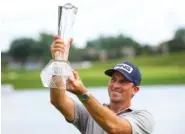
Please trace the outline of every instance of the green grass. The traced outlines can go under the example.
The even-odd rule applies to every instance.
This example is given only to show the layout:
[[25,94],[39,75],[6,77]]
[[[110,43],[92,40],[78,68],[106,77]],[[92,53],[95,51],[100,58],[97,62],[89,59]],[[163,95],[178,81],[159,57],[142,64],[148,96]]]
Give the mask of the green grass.
[[[172,66],[167,67],[169,66],[162,67],[164,66],[159,66],[147,67],[141,66],[140,68],[142,73],[143,81],[142,79],[142,84],[146,85],[163,84],[180,84],[185,83],[185,70],[183,66],[182,67]],[[79,72],[82,79],[87,86],[103,86],[107,85],[108,79],[109,78],[105,75],[104,74],[104,69],[98,69],[100,70],[94,69],[89,69],[87,70],[80,70]]]
[[[167,84],[185,84],[185,53],[177,53],[169,56],[150,56],[152,57],[147,56],[137,57],[136,59],[132,59],[128,60],[138,65],[142,73],[143,80],[142,81],[142,85],[146,85]],[[7,83],[9,83],[13,85],[15,89],[37,88],[43,88],[40,78],[40,71],[42,70],[32,71],[25,71],[18,70],[14,71],[2,72],[2,84]],[[111,60],[106,63],[104,63],[94,62],[91,68],[87,69],[79,69],[78,71],[80,76],[84,83],[87,87],[100,86],[106,86],[108,82],[109,78],[105,75],[104,74],[104,70],[110,68],[117,63],[118,63],[124,59],[119,59],[117,60]]]

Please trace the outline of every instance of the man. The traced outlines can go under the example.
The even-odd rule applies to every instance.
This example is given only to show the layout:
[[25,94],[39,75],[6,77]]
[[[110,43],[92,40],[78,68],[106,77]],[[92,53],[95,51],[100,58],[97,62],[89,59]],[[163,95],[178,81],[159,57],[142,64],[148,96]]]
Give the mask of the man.
[[[123,62],[116,65],[111,69],[106,70],[105,74],[111,77],[108,84],[108,91],[110,99],[110,104],[106,105],[102,105],[88,90],[84,85],[79,76],[77,72],[73,71],[74,78],[70,77],[68,80],[68,86],[67,90],[74,94],[78,97],[82,104],[78,103],[66,95],[66,91],[63,87],[62,79],[58,84],[58,89],[51,89],[50,91],[51,103],[63,114],[67,121],[74,124],[79,130],[83,134],[106,134],[104,133],[113,134],[151,134],[153,130],[154,123],[153,118],[151,114],[145,110],[137,110],[131,109],[131,98],[139,91],[139,87],[141,80],[141,74],[138,68],[133,64],[129,62]],[[63,40],[56,36],[54,41],[51,46],[51,53],[54,58],[56,51],[64,51],[65,47]]]

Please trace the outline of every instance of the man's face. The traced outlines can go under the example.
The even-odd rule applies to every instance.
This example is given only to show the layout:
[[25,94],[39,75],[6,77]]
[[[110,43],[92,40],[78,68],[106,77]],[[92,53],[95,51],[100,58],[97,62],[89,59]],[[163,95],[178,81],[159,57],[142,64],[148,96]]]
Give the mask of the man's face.
[[120,72],[115,71],[112,76],[110,80],[108,85],[108,89],[110,100],[111,102],[116,103],[123,103],[131,100],[133,93],[134,88],[134,84],[126,79]]

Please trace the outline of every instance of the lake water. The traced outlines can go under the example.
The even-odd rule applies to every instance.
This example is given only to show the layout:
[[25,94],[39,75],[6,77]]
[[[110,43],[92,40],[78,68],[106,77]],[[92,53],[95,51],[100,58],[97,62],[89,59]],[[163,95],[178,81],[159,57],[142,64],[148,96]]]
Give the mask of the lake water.
[[[49,95],[49,90],[26,90],[24,91],[17,91],[6,93],[1,93],[1,103],[2,107],[1,116],[1,124],[2,134],[80,134],[78,130],[72,125],[67,123],[61,114],[50,104]],[[163,86],[141,86],[140,93],[136,94],[132,101],[132,107],[142,109],[140,108],[146,109],[152,113],[154,117],[156,122],[154,134],[185,134],[185,85],[181,85]],[[89,89],[92,93],[101,103],[108,102],[109,100],[106,88],[100,87],[102,88],[91,88]],[[69,93],[69,95],[73,97],[77,100],[76,97]]]

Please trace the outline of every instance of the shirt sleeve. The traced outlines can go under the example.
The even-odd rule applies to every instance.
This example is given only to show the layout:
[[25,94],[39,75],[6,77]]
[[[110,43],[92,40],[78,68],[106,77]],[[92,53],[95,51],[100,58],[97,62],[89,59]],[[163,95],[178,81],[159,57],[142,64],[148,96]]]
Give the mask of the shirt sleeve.
[[89,113],[88,112],[85,107],[81,104],[80,104],[74,100],[72,99],[74,103],[74,120],[72,121],[70,121],[66,119],[67,121],[67,122],[71,123],[82,133],[84,133],[86,130],[88,122],[88,120],[90,117]]
[[131,125],[132,129],[132,134],[151,134],[153,132],[153,128],[155,124],[153,117],[150,113],[144,110],[139,110],[141,111],[134,112],[129,114],[123,117],[128,120]]

